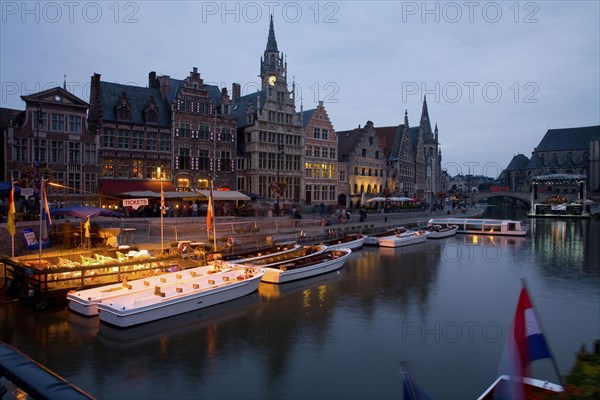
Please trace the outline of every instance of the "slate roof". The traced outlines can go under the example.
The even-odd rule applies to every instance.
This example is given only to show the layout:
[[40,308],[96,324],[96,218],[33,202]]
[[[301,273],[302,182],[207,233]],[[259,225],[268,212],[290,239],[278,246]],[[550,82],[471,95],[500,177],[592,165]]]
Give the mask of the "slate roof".
[[307,110],[302,112],[302,117],[303,127],[305,130],[307,126],[316,111],[316,108],[314,109]]
[[524,168],[528,165],[529,161],[529,160],[525,155],[521,154],[517,154],[511,160],[506,168],[506,170],[510,171],[515,170],[520,170]]
[[[411,137],[413,152],[415,154],[417,154],[418,148],[418,140],[420,127],[416,126],[418,127],[409,127],[409,133]],[[404,125],[401,126],[404,127]]]
[[338,161],[346,161],[350,153],[356,146],[360,141],[362,135],[367,133],[364,128],[355,128],[354,130],[337,132],[338,144]]
[[385,158],[388,159],[395,157],[397,157],[399,145],[395,147],[396,138],[399,127],[395,126],[391,126],[387,127],[379,127],[375,128],[380,144],[384,152]]
[[257,94],[260,99],[261,108],[266,102],[266,93],[265,89],[260,91],[243,96],[236,100],[233,104],[233,114],[237,121],[237,128],[241,128],[245,127],[249,125],[246,118],[246,113],[248,105],[252,102],[256,111],[257,103]]
[[600,125],[595,126],[581,127],[576,128],[554,129],[549,129],[543,138],[535,149],[535,151],[554,151],[577,150],[588,149],[590,141],[600,139]]
[[100,103],[102,107],[102,119],[105,121],[111,121],[118,122],[115,112],[115,106],[121,96],[122,92],[126,92],[129,101],[131,105],[131,119],[126,122],[137,124],[144,125],[146,124],[143,118],[143,109],[152,95],[159,109],[159,113],[157,125],[171,127],[171,118],[169,105],[163,101],[159,89],[151,88],[147,88],[100,81]]
[[534,152],[525,167],[525,169],[540,169],[544,168],[544,166],[541,160],[538,155]]

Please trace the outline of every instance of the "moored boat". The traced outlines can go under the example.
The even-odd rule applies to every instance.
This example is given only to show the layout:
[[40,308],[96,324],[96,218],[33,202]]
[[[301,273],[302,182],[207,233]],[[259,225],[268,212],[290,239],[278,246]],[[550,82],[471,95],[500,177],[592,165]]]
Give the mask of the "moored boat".
[[437,225],[447,227],[453,225],[457,225],[458,227],[457,233],[470,233],[477,234],[500,235],[521,236],[525,236],[527,233],[524,227],[520,221],[509,220],[491,219],[463,218],[433,218],[428,221],[428,226]]
[[193,279],[199,276],[206,275],[210,275],[228,270],[225,264],[220,263],[216,265],[206,266],[193,268],[178,272],[171,272],[150,277],[132,280],[128,281],[126,278],[121,282],[67,293],[67,298],[70,310],[86,316],[94,316],[98,315],[97,305],[100,303],[117,299],[118,297],[135,293],[148,292],[152,292],[156,286],[173,284],[188,279]]
[[182,280],[174,284],[157,286],[150,292],[135,293],[118,297],[112,301],[98,304],[99,317],[101,321],[121,328],[137,325],[207,307],[235,299],[249,294],[257,290],[260,280],[264,274],[264,269],[258,268],[251,268],[238,265],[225,272],[210,276],[206,275],[192,279]]
[[425,231],[420,230],[418,231],[409,231],[394,235],[379,238],[379,247],[399,247],[409,245],[417,244],[426,241],[427,237],[429,233]]
[[304,246],[294,250],[287,252],[269,255],[265,257],[262,257],[251,260],[241,260],[240,264],[263,267],[282,262],[292,260],[317,254],[323,252],[327,249],[327,246],[319,244],[321,245],[316,245]]
[[311,255],[264,266],[265,272],[261,281],[273,283],[284,283],[334,271],[342,268],[346,260],[350,257],[353,250],[346,248],[329,250],[328,249],[322,252]]
[[360,249],[363,245],[367,236],[363,234],[350,234],[343,237],[336,239],[329,240],[319,243],[328,247],[326,249],[333,249],[348,248],[354,251]]
[[435,239],[444,238],[455,235],[458,230],[458,225],[441,226],[443,225],[431,225],[424,229],[430,233],[427,236],[428,239]]
[[258,250],[254,250],[246,252],[233,254],[229,255],[224,255],[220,258],[224,261],[227,261],[233,263],[242,263],[272,256],[276,256],[294,251],[299,249],[302,247],[298,244],[294,242],[292,243],[287,243],[266,248]]
[[379,246],[379,238],[387,236],[391,236],[391,235],[403,233],[408,231],[406,228],[402,227],[397,227],[395,228],[387,231],[371,234],[369,234],[365,239],[363,244],[368,245]]

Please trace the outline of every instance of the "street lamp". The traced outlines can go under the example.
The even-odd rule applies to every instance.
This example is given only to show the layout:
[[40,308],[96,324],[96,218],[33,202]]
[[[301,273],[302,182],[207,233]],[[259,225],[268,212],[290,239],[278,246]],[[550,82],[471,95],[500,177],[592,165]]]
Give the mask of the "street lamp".
[[157,166],[157,176],[160,181],[160,191],[161,195],[160,200],[160,224],[161,246],[161,256],[164,250],[164,240],[163,219],[163,215],[165,208],[163,185],[161,171],[162,173],[161,166]]

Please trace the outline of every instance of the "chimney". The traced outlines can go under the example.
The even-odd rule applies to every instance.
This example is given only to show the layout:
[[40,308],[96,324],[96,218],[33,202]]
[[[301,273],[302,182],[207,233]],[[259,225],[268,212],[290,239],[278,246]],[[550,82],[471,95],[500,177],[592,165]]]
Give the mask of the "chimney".
[[169,91],[170,85],[170,76],[166,75],[159,77],[160,81],[160,90],[161,96],[165,99]]
[[241,85],[238,83],[233,83],[232,88],[232,99],[234,102],[238,100],[241,96]]
[[157,88],[157,81],[156,83],[157,78],[156,73],[155,71],[151,71],[148,76],[148,88]]

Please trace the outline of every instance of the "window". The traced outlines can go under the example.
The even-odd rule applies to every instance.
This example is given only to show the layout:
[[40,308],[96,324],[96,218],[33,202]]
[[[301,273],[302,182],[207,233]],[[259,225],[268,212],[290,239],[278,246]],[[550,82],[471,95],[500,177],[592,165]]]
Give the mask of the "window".
[[379,159],[379,151],[377,151],[379,150],[375,151],[375,159]]
[[118,140],[118,144],[117,148],[120,149],[127,149],[129,148],[129,144],[128,131],[126,130],[120,129],[119,132]]
[[204,149],[200,150],[199,149],[198,164],[198,169],[202,171],[209,171],[210,167],[210,162],[209,151]]
[[82,121],[81,116],[75,115],[69,115],[68,118],[68,131],[71,133],[81,133],[82,123]]
[[13,161],[21,161],[26,162],[27,160],[28,147],[28,143],[26,138],[14,138],[13,153]]
[[162,152],[166,152],[170,153],[171,151],[171,147],[170,134],[160,134],[160,151]]
[[38,126],[37,124],[39,121],[39,129],[43,129],[41,130],[47,129],[47,113],[43,112],[41,114],[41,119],[42,120],[38,121],[38,115],[37,111],[34,111],[33,115],[32,128],[36,130],[37,130]]
[[56,113],[52,113],[51,116],[51,129],[52,131],[63,132],[65,131],[65,116],[62,114]]
[[367,153],[366,149],[362,149],[361,153],[362,157],[366,157],[367,155]]
[[306,148],[306,157],[312,157],[313,153],[313,150],[312,145],[307,145]]
[[313,164],[311,163],[305,163],[306,178],[312,178],[312,172]]
[[179,123],[179,127],[177,131],[176,132],[176,136],[180,137],[181,138],[189,138],[191,137],[191,133],[190,124],[188,123]]
[[62,141],[55,140],[50,140],[50,162],[56,164],[63,164],[65,161],[65,149]]
[[115,133],[114,129],[105,128],[104,133],[102,145],[103,148],[114,148],[115,146]]
[[217,151],[217,170],[220,171],[232,171],[231,152],[227,151]]
[[209,126],[207,125],[200,125],[199,127],[198,138],[201,140],[209,140],[210,138]]
[[131,159],[132,166],[131,178],[143,178],[143,160],[139,159],[134,159],[132,161]]
[[323,141],[324,140],[328,140],[328,129],[324,128],[322,128],[321,132],[322,136]]
[[44,163],[46,162],[46,153],[47,155],[46,146],[46,140],[44,139],[38,139],[40,140],[34,139],[34,161],[38,161]]
[[113,165],[114,161],[111,159],[106,159],[105,158],[104,163],[102,166],[102,176],[105,177],[114,177],[114,170]]
[[339,176],[339,181],[341,182],[345,182],[346,180],[346,171],[340,171]]
[[321,139],[321,129],[316,127],[312,129],[314,130],[313,131],[314,139]]
[[86,165],[97,165],[97,155],[96,148],[95,144],[91,143],[84,143],[83,146],[84,149],[83,154],[83,163]]
[[131,149],[134,150],[143,150],[143,132],[139,131],[134,131],[132,134]]
[[332,159],[336,159],[336,149],[332,147],[332,148],[329,149],[329,158]]
[[258,168],[261,169],[267,169],[267,153],[263,152],[260,152],[259,155],[259,163]]
[[314,157],[316,158],[320,158],[321,156],[321,148],[319,146],[315,146],[314,149]]
[[148,133],[146,143],[146,150],[151,151],[156,151],[157,149],[157,133],[151,132],[153,133]]
[[187,170],[191,169],[191,164],[190,149],[188,148],[180,148],[179,151],[179,169],[182,169]]
[[231,142],[233,141],[233,137],[231,133],[231,129],[227,128],[221,128],[221,131],[219,140],[222,142]]
[[267,176],[259,176],[259,188],[258,186],[259,191],[258,195],[261,197],[271,197],[271,193],[267,190]]
[[80,164],[80,143],[78,142],[74,142],[70,141],[69,143],[68,141],[68,163],[73,164]]

